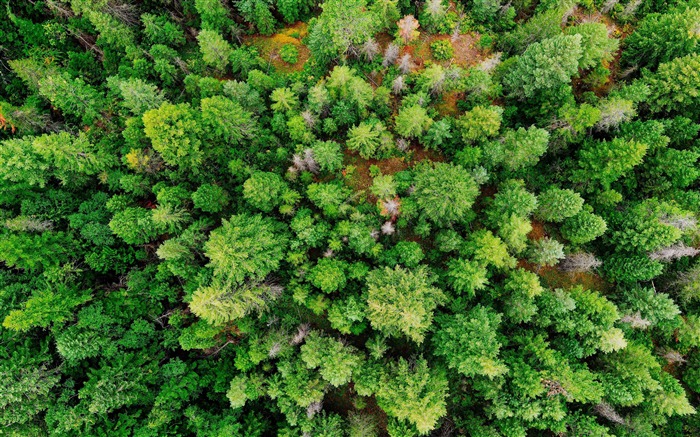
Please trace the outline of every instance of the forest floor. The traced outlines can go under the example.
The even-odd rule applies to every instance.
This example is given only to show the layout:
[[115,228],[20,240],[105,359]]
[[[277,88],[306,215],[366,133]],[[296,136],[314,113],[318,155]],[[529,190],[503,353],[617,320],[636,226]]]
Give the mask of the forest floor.
[[[308,27],[307,23],[301,22],[297,22],[290,26],[283,29],[279,32],[270,36],[258,35],[247,36],[243,38],[244,44],[252,45],[258,48],[261,57],[266,60],[278,71],[282,73],[290,73],[300,71],[304,68],[304,65],[310,56],[310,50],[302,43],[302,39],[308,35]],[[297,49],[299,54],[296,64],[290,64],[282,60],[280,53],[281,48],[288,44],[294,45]]]

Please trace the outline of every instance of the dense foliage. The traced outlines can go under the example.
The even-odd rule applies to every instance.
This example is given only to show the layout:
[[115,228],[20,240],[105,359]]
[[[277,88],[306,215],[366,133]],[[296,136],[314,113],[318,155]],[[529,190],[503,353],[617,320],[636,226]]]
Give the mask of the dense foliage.
[[566,436],[673,437],[700,435],[700,276],[698,215],[700,211],[700,4],[695,0],[418,1],[398,0],[0,0],[0,434],[11,436],[281,436]]

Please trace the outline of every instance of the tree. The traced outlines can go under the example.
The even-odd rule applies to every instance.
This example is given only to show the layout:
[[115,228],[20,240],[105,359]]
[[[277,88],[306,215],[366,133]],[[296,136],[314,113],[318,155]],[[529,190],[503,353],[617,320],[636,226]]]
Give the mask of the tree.
[[249,22],[254,23],[259,32],[264,35],[272,35],[277,24],[271,10],[272,4],[272,0],[242,0],[237,3],[237,7],[243,17]]
[[345,271],[346,267],[344,262],[328,258],[324,258],[319,260],[317,264],[312,268],[308,274],[309,281],[316,287],[320,289],[325,293],[332,293],[336,291],[342,291],[346,284],[346,276]]
[[412,195],[424,217],[439,225],[457,221],[467,221],[472,205],[478,194],[478,187],[473,177],[460,166],[446,163],[435,163],[431,165],[425,165],[418,168],[414,179],[415,189]]
[[426,332],[432,324],[433,311],[445,298],[444,293],[431,285],[433,281],[429,276],[426,267],[421,267],[411,270],[406,270],[401,267],[397,266],[392,269],[388,267],[371,271],[366,278],[368,289],[367,308],[367,317],[373,327],[391,336],[404,335],[417,343],[422,343]]
[[436,354],[443,357],[447,361],[449,368],[455,369],[464,376],[471,377],[478,375],[485,376],[491,379],[506,373],[508,369],[498,357],[501,346],[498,331],[501,322],[502,316],[491,309],[478,305],[464,314],[459,314],[438,319],[439,328],[433,338]]
[[563,237],[575,244],[583,244],[591,241],[604,234],[607,229],[607,224],[603,218],[588,211],[582,211],[577,214],[565,220],[561,230]]
[[660,64],[671,61],[675,58],[697,53],[697,23],[700,19],[700,9],[694,8],[680,8],[664,14],[654,13],[646,15],[639,23],[635,31],[625,39],[622,61],[627,64],[653,69]]
[[228,220],[222,220],[222,226],[212,231],[208,240],[205,244],[205,253],[210,260],[209,264],[214,270],[214,274],[223,281],[241,284],[247,278],[258,280],[264,279],[268,274],[277,269],[284,255],[288,238],[283,226],[271,218],[258,215],[239,214],[233,216]]
[[488,272],[484,266],[475,261],[471,261],[461,258],[453,258],[448,263],[448,269],[446,273],[448,282],[452,288],[459,293],[465,294],[469,297],[473,297],[476,291],[484,289],[488,283]]
[[146,135],[151,141],[152,146],[162,157],[167,164],[181,167],[196,171],[203,160],[203,153],[200,149],[201,141],[200,142],[201,127],[196,114],[189,104],[183,103],[175,105],[165,101],[158,109],[148,110],[143,116],[144,130]]
[[568,218],[577,214],[583,206],[584,202],[583,198],[573,190],[567,189],[561,189],[556,187],[552,187],[538,195],[538,207],[534,214],[541,220],[555,222],[561,222]]
[[566,36],[558,36],[531,44],[517,60],[511,69],[504,78],[504,84],[512,96],[522,98],[533,98],[539,93],[549,93],[556,91],[569,84],[570,80],[578,71],[579,61],[584,53],[581,47],[582,35],[568,35]]
[[564,245],[557,241],[557,240],[546,237],[533,242],[530,258],[535,264],[546,266],[552,266],[558,264],[560,260],[565,259],[564,249]]
[[413,424],[420,433],[426,434],[435,428],[438,420],[446,414],[446,404],[445,400],[448,394],[447,378],[443,372],[429,367],[427,361],[422,358],[418,359],[412,367],[408,362],[401,357],[398,362],[391,365],[388,370],[383,372],[376,395],[378,405],[389,415]]
[[700,82],[700,54],[693,54],[682,57],[678,57],[669,62],[661,64],[655,73],[646,72],[643,77],[643,83],[647,85],[650,91],[647,101],[652,113],[665,113],[678,114],[696,117],[700,114],[699,106],[700,102],[700,93],[698,89]]
[[498,269],[514,268],[516,264],[516,260],[508,253],[508,248],[504,242],[490,231],[486,230],[481,230],[471,234],[470,238],[460,252],[465,255],[471,255],[479,263],[486,266],[491,265]]
[[309,33],[307,45],[317,60],[325,65],[332,60],[346,53],[353,44],[358,45],[372,37],[377,28],[377,24],[365,0],[329,0],[322,3],[322,13],[311,23]]
[[220,186],[208,184],[202,184],[192,195],[192,200],[195,207],[200,209],[205,212],[217,213],[222,211],[229,203],[229,197],[226,191]]
[[501,126],[503,109],[498,106],[491,106],[487,107],[481,106],[476,106],[458,119],[456,125],[461,134],[463,141],[470,143],[489,137],[495,136],[498,132]]
[[403,39],[405,44],[407,44],[411,41],[417,38],[420,34],[417,29],[420,27],[418,20],[417,21],[413,15],[407,15],[397,22],[398,30],[398,35]]
[[[581,35],[581,41],[582,55],[579,61],[579,68],[584,69],[588,69],[597,66],[603,61],[610,61],[617,50],[619,45],[619,41],[608,37],[608,30],[605,24],[601,23],[589,22],[566,28],[564,34],[571,35]],[[629,41],[625,40],[626,44]]]
[[212,325],[220,325],[240,319],[253,312],[262,312],[281,292],[279,287],[262,284],[249,283],[234,287],[224,284],[216,283],[210,286],[200,287],[194,292],[189,306],[194,314]]
[[289,88],[278,88],[274,89],[270,96],[271,100],[274,102],[271,106],[272,109],[276,111],[289,113],[297,109],[299,105],[298,96]]
[[643,253],[652,252],[665,247],[669,247],[680,239],[683,233],[680,229],[664,222],[664,218],[675,212],[679,216],[683,214],[674,205],[658,202],[651,199],[632,205],[623,212],[611,213],[609,239],[618,251]]
[[64,114],[78,118],[85,124],[92,124],[99,116],[105,104],[103,96],[93,87],[89,85],[79,78],[72,78],[67,73],[48,75],[38,82],[39,90],[39,94],[48,100],[56,107],[61,110]]
[[201,119],[205,134],[213,140],[227,145],[239,145],[243,140],[253,138],[256,132],[256,123],[251,112],[246,110],[239,104],[230,99],[220,96],[205,98],[201,100]]
[[284,202],[283,196],[289,189],[288,185],[279,175],[269,172],[256,171],[247,179],[243,185],[243,198],[254,207],[264,212],[268,213]]
[[386,149],[391,137],[389,133],[381,122],[374,120],[360,122],[360,124],[351,128],[348,132],[348,136],[346,144],[349,149],[353,151],[357,151],[362,158],[371,158],[376,156],[382,149]]
[[313,155],[315,160],[323,171],[336,172],[342,168],[343,160],[343,156],[340,144],[334,141],[316,141],[312,146]]
[[627,173],[633,168],[641,163],[648,149],[647,145],[638,141],[615,138],[610,141],[591,141],[581,149],[579,161],[579,169],[575,170],[572,178],[575,182],[586,183],[591,180],[598,181],[605,189],[609,189],[611,184]]
[[540,158],[547,150],[549,139],[549,133],[545,130],[532,126],[528,129],[522,128],[515,130],[508,130],[502,138],[492,142],[485,149],[487,159],[492,166],[499,164],[509,171],[514,171],[537,164]]
[[315,183],[309,185],[307,191],[308,198],[328,216],[331,217],[336,217],[340,212],[339,208],[350,194],[347,189],[337,184],[331,183]]
[[202,29],[220,32],[224,31],[226,26],[232,21],[228,18],[228,11],[221,1],[222,0],[195,0],[194,4],[195,8],[200,16],[202,23]]
[[410,138],[414,138],[419,137],[429,128],[433,121],[428,115],[426,109],[418,105],[414,105],[406,108],[402,108],[396,118],[396,132],[403,137]]
[[603,268],[607,276],[612,280],[622,282],[648,281],[661,274],[663,270],[663,264],[658,261],[652,260],[648,256],[642,255],[615,254],[604,260]]
[[202,60],[208,65],[221,72],[224,72],[229,63],[229,59],[233,51],[231,47],[227,41],[223,39],[219,33],[213,30],[203,30],[198,34],[197,38],[202,56]]
[[309,369],[319,368],[320,375],[333,386],[338,387],[347,383],[350,381],[352,373],[362,364],[363,358],[353,347],[346,346],[338,340],[327,337],[322,337],[317,332],[313,332],[305,338],[305,343],[301,347],[301,358]]
[[127,80],[118,80],[116,77],[108,78],[108,84],[112,78],[112,82],[119,91],[123,100],[122,105],[132,112],[132,114],[138,117],[142,116],[146,111],[160,107],[165,99],[162,92],[157,89],[157,87],[142,80],[137,78],[131,78]]
[[138,207],[129,207],[115,213],[109,224],[109,226],[113,233],[129,244],[143,244],[147,243],[156,237],[159,233],[156,225],[153,220],[150,210]]
[[370,191],[381,200],[381,199],[385,199],[392,198],[396,196],[396,185],[394,179],[392,175],[379,175],[374,177],[372,186],[370,187]]
[[11,310],[2,323],[3,327],[11,330],[24,332],[37,327],[46,328],[52,325],[59,325],[64,322],[71,319],[76,308],[91,299],[89,292],[77,290],[62,284],[45,284],[41,289],[34,291],[29,299],[23,304],[21,309]]

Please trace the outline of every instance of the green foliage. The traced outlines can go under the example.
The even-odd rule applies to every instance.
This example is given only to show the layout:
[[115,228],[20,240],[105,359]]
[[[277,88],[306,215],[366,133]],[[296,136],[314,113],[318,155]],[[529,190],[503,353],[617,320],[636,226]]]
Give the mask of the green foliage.
[[345,267],[343,262],[333,259],[326,258],[322,259],[312,268],[308,274],[309,281],[316,287],[320,289],[325,293],[330,293],[341,290],[345,287],[346,283]]
[[406,108],[402,108],[396,118],[396,132],[400,135],[407,138],[414,138],[419,137],[429,128],[433,121],[428,115],[426,109],[418,105],[414,105]]
[[481,106],[477,106],[466,113],[456,121],[457,126],[464,142],[471,143],[489,137],[495,136],[501,128],[503,108],[496,106],[485,107]]
[[578,35],[558,36],[531,44],[517,60],[512,68],[504,78],[504,84],[512,96],[517,97],[533,98],[539,93],[549,93],[556,91],[569,84],[571,77],[577,73],[579,64],[583,51],[581,47],[582,37]]
[[385,0],[5,1],[0,9],[0,340],[0,434],[11,436],[226,436],[239,437],[472,435],[477,436],[675,436],[700,434],[696,409],[700,387],[700,265],[697,260],[699,205],[698,5],[690,2],[478,0],[471,2]]
[[205,212],[217,213],[222,211],[229,203],[229,198],[225,190],[220,186],[208,184],[202,184],[192,195],[192,200],[195,207],[200,209]]
[[649,89],[649,95],[647,99],[650,109],[654,113],[667,113],[698,116],[698,83],[700,83],[699,73],[700,61],[700,54],[692,54],[687,56],[676,58],[669,62],[660,64],[656,73],[648,73],[644,75],[644,83]]
[[617,51],[619,44],[618,40],[609,38],[607,26],[602,23],[592,23],[585,23],[575,26],[569,27],[564,31],[568,35],[581,35],[581,41],[582,55],[579,61],[579,68],[586,69],[594,67],[598,65],[603,61],[609,61],[613,58],[613,53]]
[[470,217],[471,207],[478,193],[478,187],[472,176],[464,170],[461,166],[443,163],[436,163],[432,164],[419,167],[414,178],[415,188],[413,196],[423,216],[437,224],[445,224],[457,221],[468,221]]
[[313,331],[305,340],[305,344],[301,348],[301,358],[309,369],[320,368],[319,372],[323,378],[336,388],[349,382],[352,374],[357,367],[361,365],[363,358],[351,347],[345,346],[340,341],[326,337],[322,337]]
[[437,421],[446,414],[445,398],[447,394],[447,381],[443,372],[429,367],[427,361],[422,358],[418,359],[412,367],[401,357],[398,362],[393,364],[388,371],[382,374],[376,396],[378,405],[389,415],[401,420],[406,420],[417,428],[419,432],[424,434],[436,428]]
[[433,281],[428,275],[428,271],[423,267],[411,270],[406,270],[397,266],[393,269],[388,267],[371,271],[367,276],[368,295],[367,300],[368,305],[367,316],[373,327],[391,336],[405,335],[417,343],[422,343],[426,332],[432,323],[433,312],[437,305],[443,301],[445,297],[444,293],[431,285]]
[[366,0],[327,0],[322,5],[322,13],[311,23],[307,45],[318,61],[325,64],[345,53],[352,44],[360,44],[370,38],[377,29],[377,24],[372,13],[368,10]]
[[348,136],[346,144],[349,149],[357,152],[362,158],[370,158],[380,156],[391,147],[391,136],[382,123],[376,120],[372,120],[368,122],[364,121],[358,125],[351,128],[348,132]]
[[159,108],[148,111],[143,115],[144,131],[146,135],[150,140],[153,147],[162,157],[167,164],[195,170],[203,162],[203,153],[200,148],[201,142],[199,138],[201,127],[197,119],[197,115],[188,104],[180,104],[174,105],[165,101]]
[[652,69],[663,63],[671,61],[675,58],[697,53],[697,31],[696,24],[700,18],[700,9],[694,7],[674,10],[663,14],[654,13],[645,16],[638,25],[634,32],[625,39],[625,49],[623,53],[623,61],[629,64]]
[[527,129],[522,128],[506,131],[505,135],[499,140],[489,143],[485,150],[486,159],[493,166],[499,164],[508,171],[513,171],[528,167],[533,166],[538,162],[540,158],[547,150],[549,139],[549,133],[545,130],[532,126]]
[[198,34],[197,38],[204,63],[219,71],[224,71],[227,67],[229,63],[229,59],[232,54],[232,49],[228,42],[218,33],[212,30],[203,30]]
[[607,224],[603,218],[587,211],[583,211],[564,220],[564,223],[561,229],[563,236],[574,244],[583,244],[591,241],[604,234],[607,229]]
[[46,76],[38,82],[39,90],[39,94],[48,100],[66,115],[75,117],[80,120],[85,124],[91,124],[99,115],[105,104],[103,96],[93,87],[86,83],[81,78],[72,78],[67,73]]
[[583,207],[584,201],[579,194],[569,189],[561,189],[556,187],[552,187],[538,196],[538,207],[535,214],[540,220],[555,222],[560,222],[579,213]]
[[280,56],[284,62],[291,64],[296,64],[298,60],[298,50],[296,46],[292,44],[285,44],[280,50]]
[[287,236],[282,225],[274,220],[260,215],[237,214],[233,216],[228,220],[222,220],[222,225],[211,232],[210,236],[204,247],[205,253],[210,260],[210,265],[214,270],[215,275],[226,282],[242,283],[246,278],[262,280],[270,273],[278,268],[286,248]]
[[279,175],[269,172],[254,172],[248,180],[243,184],[243,197],[254,207],[268,213],[283,202],[283,196],[289,189],[285,181]]
[[431,51],[434,58],[439,61],[446,61],[451,59],[454,55],[454,51],[452,45],[449,40],[438,40],[430,44]]
[[478,375],[494,378],[507,372],[507,367],[498,357],[501,344],[498,340],[498,329],[501,322],[501,315],[481,306],[476,306],[467,313],[442,318],[438,322],[440,327],[433,338],[435,345],[435,353],[444,357],[448,364],[449,368],[453,368],[465,376],[470,377]]

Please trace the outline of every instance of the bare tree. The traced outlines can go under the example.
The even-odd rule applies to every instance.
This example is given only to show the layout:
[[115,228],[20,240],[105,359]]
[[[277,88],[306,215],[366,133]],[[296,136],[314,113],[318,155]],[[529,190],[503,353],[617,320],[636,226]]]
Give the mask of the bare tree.
[[696,256],[700,251],[693,247],[689,247],[681,242],[668,247],[663,248],[651,253],[649,256],[650,259],[659,261],[668,262],[687,256]]
[[586,272],[601,266],[602,262],[591,253],[579,252],[573,254],[567,255],[567,257],[561,260],[558,265],[560,270],[572,272]]
[[392,90],[394,94],[399,95],[403,90],[405,86],[405,81],[404,76],[397,76],[392,83]]
[[370,62],[374,60],[374,58],[378,55],[380,51],[380,47],[378,43],[372,38],[371,38],[365,42],[360,49],[360,53],[364,56],[366,60]]
[[615,410],[611,405],[604,401],[602,401],[594,407],[595,412],[602,417],[616,424],[621,424],[621,425],[626,423],[625,419],[618,413]]
[[664,215],[659,219],[663,223],[672,226],[682,231],[694,229],[697,227],[697,220],[695,216],[690,214],[688,215],[682,215],[676,216]]
[[640,311],[630,315],[626,315],[620,319],[620,322],[629,323],[631,328],[644,330],[652,324],[649,320],[642,317]]
[[599,106],[601,113],[601,117],[595,126],[597,130],[606,131],[616,127],[623,122],[628,121],[636,115],[636,111],[633,102],[628,100],[617,98],[613,98],[604,100]]
[[394,63],[398,58],[400,52],[400,48],[394,43],[390,43],[386,48],[384,53],[384,57],[382,65],[386,67]]
[[603,5],[600,11],[605,14],[609,12],[618,4],[619,0],[606,0]]
[[408,74],[410,71],[412,67],[412,63],[410,54],[406,53],[408,54],[403,55],[399,61],[398,69],[404,74]]
[[404,138],[399,138],[396,143],[397,147],[400,151],[405,152],[410,146],[409,142]]
[[315,174],[319,172],[320,168],[314,156],[313,150],[310,148],[304,149],[304,162],[308,171]]
[[481,62],[477,67],[480,70],[487,72],[491,71],[501,63],[502,52],[498,52]]
[[297,328],[297,332],[292,338],[290,342],[293,345],[297,345],[303,342],[303,341],[310,332],[310,325],[307,323],[306,323],[299,325]]
[[400,203],[398,199],[389,199],[382,202],[383,213],[387,213],[385,215],[396,216],[399,214]]
[[634,16],[638,8],[641,4],[643,0],[631,0],[625,7],[622,12],[618,15],[618,18],[624,19],[628,19]]
[[684,357],[681,353],[671,349],[668,349],[662,356],[663,356],[663,358],[667,360],[668,364],[681,364],[686,362],[685,358]]
[[403,41],[407,44],[418,36],[419,32],[417,30],[420,26],[418,20],[412,15],[408,15],[403,18],[397,22],[399,36],[405,40]]
[[381,227],[381,230],[382,234],[387,235],[391,235],[395,233],[395,228],[394,224],[390,221],[386,221]]
[[321,412],[323,408],[323,404],[322,401],[315,401],[317,402],[312,402],[307,408],[306,412],[307,416],[307,418],[311,419],[317,414]]

